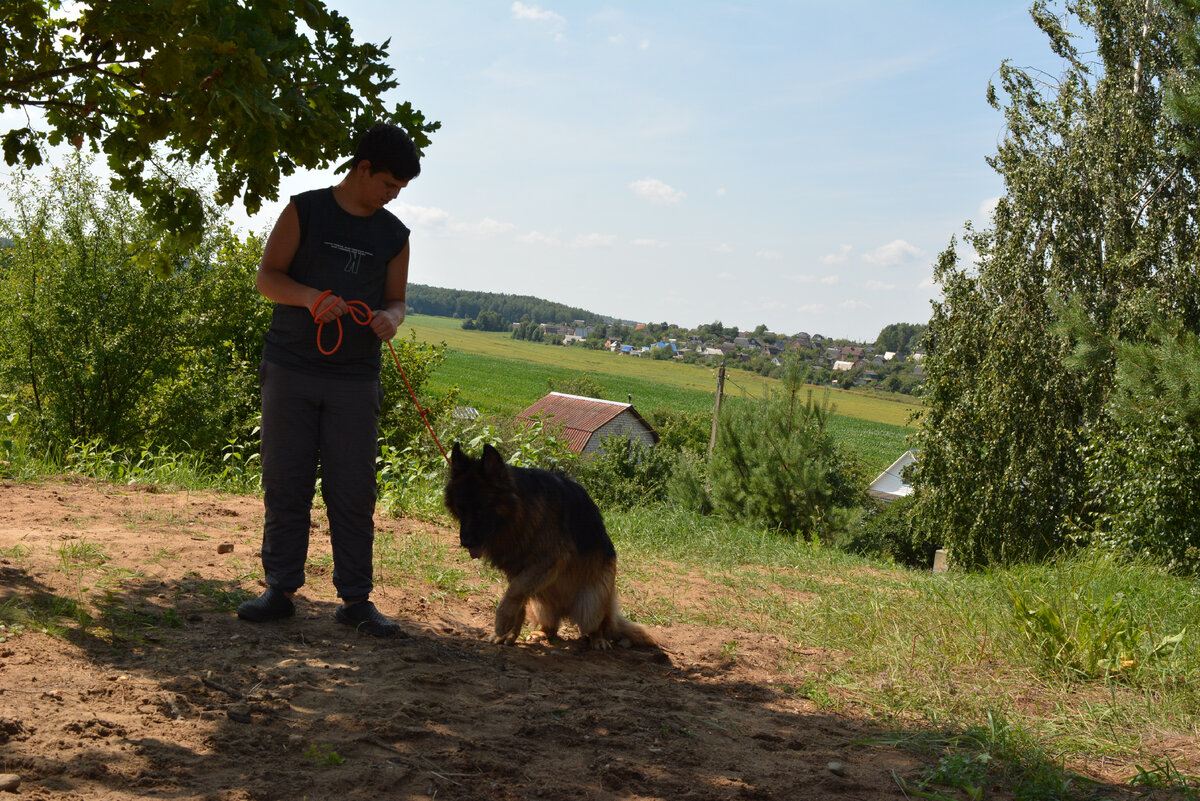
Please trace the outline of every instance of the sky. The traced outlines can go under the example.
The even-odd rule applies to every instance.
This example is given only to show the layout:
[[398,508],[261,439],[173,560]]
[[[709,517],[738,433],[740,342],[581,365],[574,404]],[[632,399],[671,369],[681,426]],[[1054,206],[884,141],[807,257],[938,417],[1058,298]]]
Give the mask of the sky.
[[[378,3],[373,0],[329,0],[329,5],[347,16],[360,42],[390,40],[388,60],[399,83],[387,100],[411,103],[442,125],[422,161],[422,172],[389,207],[412,229],[410,281],[439,287],[531,295],[625,320],[695,326],[716,321],[748,331],[761,324],[779,334],[808,333],[871,342],[888,323],[927,323],[937,292],[931,266],[968,219],[985,226],[1003,183],[986,162],[1005,133],[1002,114],[985,103],[986,90],[1002,61],[1058,71],[1044,38],[1028,16],[1028,0],[845,0],[841,2],[676,0],[450,0]],[[231,217],[246,230],[267,231],[291,194],[338,181],[333,169],[285,178],[279,199],[251,218],[237,207]]]

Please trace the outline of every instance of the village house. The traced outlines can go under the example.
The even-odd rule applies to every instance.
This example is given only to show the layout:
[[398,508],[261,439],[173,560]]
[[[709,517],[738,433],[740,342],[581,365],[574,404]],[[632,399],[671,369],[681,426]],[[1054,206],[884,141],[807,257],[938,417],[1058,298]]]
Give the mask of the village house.
[[528,424],[538,419],[549,429],[554,431],[566,441],[569,449],[583,455],[591,454],[601,448],[604,439],[613,435],[624,435],[649,447],[658,443],[660,437],[631,404],[552,392],[517,414],[517,419]]

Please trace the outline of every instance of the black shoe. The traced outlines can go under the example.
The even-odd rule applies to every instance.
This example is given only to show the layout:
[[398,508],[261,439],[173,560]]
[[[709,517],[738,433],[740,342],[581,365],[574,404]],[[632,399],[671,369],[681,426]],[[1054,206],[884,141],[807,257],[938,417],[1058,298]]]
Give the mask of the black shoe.
[[335,613],[335,619],[340,623],[354,627],[360,633],[383,638],[393,638],[406,636],[402,629],[398,624],[382,615],[370,601],[364,601],[352,604],[339,606]]
[[295,606],[291,599],[282,591],[273,587],[269,587],[259,598],[241,603],[236,611],[239,618],[255,622],[267,622],[295,616]]

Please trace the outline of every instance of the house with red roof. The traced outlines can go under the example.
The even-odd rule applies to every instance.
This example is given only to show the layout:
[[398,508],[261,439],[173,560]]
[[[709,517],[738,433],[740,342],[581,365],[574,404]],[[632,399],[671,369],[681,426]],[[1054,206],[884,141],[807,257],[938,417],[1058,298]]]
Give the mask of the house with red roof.
[[527,422],[538,420],[566,440],[571,451],[585,455],[592,453],[600,448],[604,439],[615,434],[628,436],[650,447],[658,442],[659,436],[634,408],[632,404],[552,392],[518,413],[518,419]]

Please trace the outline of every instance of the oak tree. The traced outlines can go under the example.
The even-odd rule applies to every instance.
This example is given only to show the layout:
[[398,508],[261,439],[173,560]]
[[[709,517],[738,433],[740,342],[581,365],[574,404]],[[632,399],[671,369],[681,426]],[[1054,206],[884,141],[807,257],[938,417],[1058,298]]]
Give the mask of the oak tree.
[[323,168],[348,156],[356,139],[375,122],[388,121],[405,127],[421,149],[429,144],[428,135],[439,127],[406,102],[389,108],[382,98],[397,84],[386,61],[388,44],[357,43],[348,20],[319,0],[86,0],[66,4],[58,0],[5,0],[0,13],[0,109],[24,109],[27,122],[2,135],[5,162],[29,167],[44,162],[51,147],[66,144],[104,154],[116,188],[135,198],[157,224],[184,244],[198,241],[205,222],[205,197],[178,180],[178,162],[210,165],[215,173],[217,203],[228,206],[240,197],[249,213],[255,213],[264,199],[275,199],[280,178],[300,169]]

